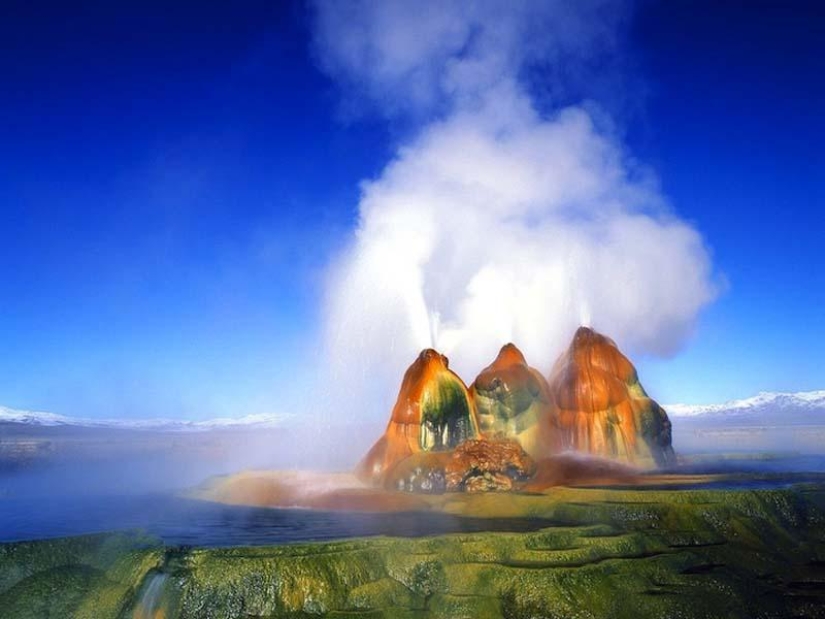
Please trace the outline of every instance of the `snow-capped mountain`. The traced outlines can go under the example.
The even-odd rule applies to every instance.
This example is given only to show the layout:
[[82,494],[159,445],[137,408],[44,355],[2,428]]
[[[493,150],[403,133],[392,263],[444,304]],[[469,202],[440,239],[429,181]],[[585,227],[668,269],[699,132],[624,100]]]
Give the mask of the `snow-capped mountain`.
[[[754,397],[717,404],[672,404],[664,406],[670,418],[681,421],[740,424],[784,425],[825,425],[825,389],[807,392],[790,393],[784,392],[761,392]],[[166,419],[95,419],[64,416],[52,413],[18,410],[0,406],[0,423],[24,424],[34,426],[67,426],[120,429],[179,431],[205,431],[214,429],[265,428],[280,427],[293,416],[285,414],[259,414],[236,418],[218,418],[198,421]]]
[[215,429],[248,428],[252,427],[269,428],[282,426],[291,415],[279,414],[259,414],[236,418],[219,418],[195,421],[190,420],[156,419],[133,420],[127,419],[96,419],[71,417],[45,412],[37,412],[12,409],[0,406],[0,423],[10,423],[37,426],[69,426],[118,429],[179,431],[205,431]]
[[825,424],[825,389],[807,392],[790,393],[784,392],[762,392],[750,398],[717,404],[702,405],[672,404],[664,407],[670,417],[686,420],[740,423],[750,422],[766,424],[770,423],[796,425],[809,424]]

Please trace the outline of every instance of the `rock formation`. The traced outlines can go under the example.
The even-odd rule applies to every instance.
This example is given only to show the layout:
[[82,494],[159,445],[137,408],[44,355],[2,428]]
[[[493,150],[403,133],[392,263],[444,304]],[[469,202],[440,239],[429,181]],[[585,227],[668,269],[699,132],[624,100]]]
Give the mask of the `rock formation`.
[[[577,331],[567,351],[556,362],[548,383],[538,371],[528,366],[522,353],[512,343],[504,346],[493,363],[482,371],[468,390],[460,378],[448,368],[448,359],[433,349],[423,350],[406,372],[386,430],[355,469],[361,481],[388,489],[423,493],[495,491],[519,487],[538,470],[545,484],[557,479],[555,455],[567,450],[604,458],[639,468],[668,467],[675,459],[671,445],[671,427],[665,411],[644,392],[632,363],[620,352],[612,340],[584,326]],[[586,463],[573,469],[588,469]]]
[[433,349],[425,349],[406,372],[386,431],[357,467],[356,473],[361,479],[379,485],[384,483],[390,470],[401,461],[416,453],[451,450],[466,440],[477,437],[479,433],[473,406],[466,387],[460,378],[448,368],[448,359]]
[[567,350],[557,361],[549,378],[550,393],[556,412],[565,448],[622,461],[637,467],[649,468],[666,466],[673,463],[675,458],[671,445],[671,425],[664,410],[653,400],[649,398],[640,383],[634,366],[619,350],[612,340],[586,327],[580,327]]
[[405,459],[389,471],[385,481],[385,488],[392,490],[436,494],[446,492],[474,492],[509,491],[517,484],[526,480],[534,474],[535,462],[515,440],[500,438],[466,440],[451,451],[433,452],[420,452]]
[[484,439],[480,440],[470,440],[463,443],[453,452],[445,470],[446,485],[448,490],[472,492],[507,491],[512,489],[514,483],[528,479],[535,472],[535,463],[517,441],[509,439]]
[[502,347],[496,359],[480,373],[470,388],[470,393],[476,408],[480,429],[486,437],[499,436],[515,439],[531,457],[539,459],[559,450],[560,440],[555,412],[552,406],[547,382],[539,371],[529,366],[520,350],[511,342]]

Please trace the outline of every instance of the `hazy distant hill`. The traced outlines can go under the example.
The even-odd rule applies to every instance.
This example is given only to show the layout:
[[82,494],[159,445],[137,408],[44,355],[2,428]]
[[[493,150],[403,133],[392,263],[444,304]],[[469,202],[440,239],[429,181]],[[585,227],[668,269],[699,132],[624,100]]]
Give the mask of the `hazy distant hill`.
[[[682,420],[739,425],[825,425],[825,390],[798,393],[762,392],[750,398],[709,405],[671,404],[664,407],[670,417]],[[160,419],[98,419],[69,417],[52,413],[18,410],[0,406],[0,423],[21,424],[44,427],[69,426],[92,428],[157,430],[162,431],[201,431],[213,429],[244,429],[281,427],[294,416],[287,414],[263,414],[234,418],[219,418],[199,421]]]
[[762,392],[753,397],[719,404],[699,405],[671,404],[665,407],[669,416],[674,419],[711,424],[746,426],[754,425],[769,426],[808,425],[825,425],[825,390],[798,393]]
[[0,406],[0,423],[45,427],[72,426],[76,427],[168,431],[202,431],[214,429],[249,428],[275,428],[283,425],[291,416],[284,414],[265,414],[253,415],[237,418],[219,418],[199,421],[160,419],[97,419],[69,417],[52,413],[17,410]]
[[774,452],[821,455],[825,453],[825,390],[795,393],[763,392],[751,398],[710,405],[690,405],[676,404],[665,407],[672,423],[674,448],[680,453],[701,452]]
[[[380,429],[350,423],[346,429],[288,414],[272,414],[202,420],[132,419],[109,420],[71,417],[45,412],[24,411],[0,407],[0,497],[55,488],[70,491],[79,487],[91,487],[97,491],[152,490],[187,487],[209,476],[253,468],[344,470],[351,468]],[[55,485],[56,476],[66,482]]]

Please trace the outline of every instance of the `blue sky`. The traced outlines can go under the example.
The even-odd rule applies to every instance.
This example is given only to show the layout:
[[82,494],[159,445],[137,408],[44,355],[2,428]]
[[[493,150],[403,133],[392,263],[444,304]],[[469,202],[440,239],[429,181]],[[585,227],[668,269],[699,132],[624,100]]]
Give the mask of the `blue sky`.
[[[339,87],[321,71],[311,45],[312,15],[303,3],[82,3],[78,6],[16,3],[3,6],[0,108],[0,405],[85,416],[206,417],[301,409],[320,359],[320,303],[329,269],[356,226],[360,181],[378,176],[397,146],[415,130],[410,119],[386,117],[344,103]],[[570,89],[568,97],[594,99],[612,118],[628,152],[656,172],[663,191],[680,217],[702,232],[725,290],[699,317],[694,334],[680,353],[665,359],[642,355],[637,360],[643,382],[660,401],[709,402],[752,395],[755,391],[825,389],[825,261],[822,205],[825,201],[825,10],[817,3],[647,2],[639,3],[624,34],[622,62],[598,72],[605,80]],[[541,87],[541,71],[531,78]]]

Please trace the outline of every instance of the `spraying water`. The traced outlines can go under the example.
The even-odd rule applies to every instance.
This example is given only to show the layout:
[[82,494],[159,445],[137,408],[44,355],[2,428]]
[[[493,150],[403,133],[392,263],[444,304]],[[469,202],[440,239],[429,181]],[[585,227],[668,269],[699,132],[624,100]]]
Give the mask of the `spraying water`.
[[[450,357],[451,367],[469,380],[492,359],[501,345],[514,340],[534,366],[547,369],[581,323],[604,331],[632,353],[672,354],[686,342],[699,312],[716,294],[709,254],[697,229],[677,216],[660,193],[655,177],[627,154],[615,135],[595,121],[589,105],[548,108],[546,98],[538,105],[525,71],[540,64],[552,86],[563,61],[565,70],[600,58],[614,48],[624,9],[623,2],[542,3],[464,2],[430,2],[412,11],[407,3],[317,3],[316,37],[319,55],[328,72],[387,116],[422,120],[414,137],[401,146],[378,178],[363,182],[355,237],[330,274],[326,308],[327,346],[337,409],[353,399],[383,417],[404,369],[422,348],[434,346]],[[358,391],[363,382],[382,385]]]

